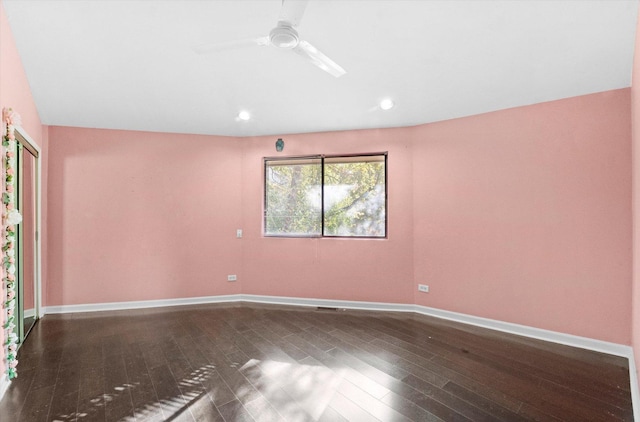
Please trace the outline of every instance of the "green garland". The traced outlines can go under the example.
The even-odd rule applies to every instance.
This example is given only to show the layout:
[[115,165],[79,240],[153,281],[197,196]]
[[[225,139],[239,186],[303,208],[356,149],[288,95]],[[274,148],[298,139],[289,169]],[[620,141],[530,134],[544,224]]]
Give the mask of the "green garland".
[[16,230],[15,225],[21,223],[21,216],[15,208],[16,196],[15,184],[17,144],[15,138],[15,126],[19,125],[20,117],[9,108],[4,108],[2,112],[3,121],[7,127],[2,141],[4,149],[3,166],[5,170],[5,183],[2,195],[4,233],[2,239],[2,277],[5,288],[6,296],[3,304],[6,315],[6,319],[3,326],[4,330],[5,345],[6,373],[10,380],[17,377],[17,354],[18,338],[15,332],[16,281]]

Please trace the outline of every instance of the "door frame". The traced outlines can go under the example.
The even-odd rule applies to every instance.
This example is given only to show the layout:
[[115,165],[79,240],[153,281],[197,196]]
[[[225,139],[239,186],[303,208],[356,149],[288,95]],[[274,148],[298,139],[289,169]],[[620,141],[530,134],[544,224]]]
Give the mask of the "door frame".
[[18,126],[15,130],[16,141],[20,143],[33,154],[36,161],[35,172],[35,211],[36,217],[35,222],[35,226],[34,265],[35,291],[34,290],[35,302],[35,315],[36,321],[42,317],[42,282],[41,277],[42,261],[41,263],[42,251],[41,241],[42,235],[42,164],[41,160],[42,156],[41,148],[28,134],[22,127]]

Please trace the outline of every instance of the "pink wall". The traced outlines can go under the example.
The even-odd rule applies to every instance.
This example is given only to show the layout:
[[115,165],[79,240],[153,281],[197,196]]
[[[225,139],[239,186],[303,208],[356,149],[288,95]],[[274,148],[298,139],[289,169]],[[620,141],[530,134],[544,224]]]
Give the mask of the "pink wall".
[[238,271],[241,266],[241,245],[235,238],[235,231],[241,224],[241,143],[236,139],[204,136],[50,127],[50,141],[48,222],[50,236],[47,250],[49,261],[45,306],[190,297],[240,293],[240,285],[226,282],[226,276]]
[[[276,239],[262,238],[262,157],[275,154],[275,137],[244,139],[71,128],[50,127],[51,147],[48,221],[50,233],[48,282],[45,301],[47,306],[245,293],[334,299],[408,303],[412,301],[411,157],[406,129],[286,136],[286,150],[289,155],[320,153],[377,152],[389,150],[390,218],[389,229],[393,234],[385,240]],[[233,284],[226,281],[227,274],[236,274],[239,280]],[[234,238],[238,227],[245,231],[242,239]],[[388,138],[397,139],[390,148]]]
[[415,282],[429,284],[432,290],[428,295],[415,293],[416,304],[630,345],[631,289],[631,197],[630,92],[624,89],[421,126],[415,129],[414,160],[414,244]]
[[32,138],[36,142],[42,147],[42,125],[35,105],[21,60],[16,48],[15,41],[11,32],[4,8],[0,2],[0,51],[2,55],[0,62],[0,107],[10,107],[22,117],[22,126]]
[[[243,223],[244,227],[243,250],[243,292],[252,294],[330,299],[402,303],[412,303],[413,256],[412,251],[412,188],[411,129],[370,130],[282,136],[285,142],[285,151],[279,154],[275,151],[276,136],[243,139]],[[263,193],[263,157],[282,155],[337,154],[380,152],[388,151],[388,240],[340,239],[287,239],[262,237]]]
[[[3,5],[0,0],[0,108],[9,107],[13,108],[22,118],[22,126],[27,133],[40,147],[42,151],[42,162],[46,169],[48,135],[46,133],[46,127],[41,123],[20,58],[16,48],[15,41],[11,32]],[[4,348],[0,348],[0,373],[4,373],[3,363],[4,359]],[[0,344],[4,344],[4,330],[0,330]],[[42,238],[44,244],[46,241],[47,232],[43,229]],[[43,188],[46,188],[46,172],[43,176]],[[43,198],[43,207],[46,207],[46,200]],[[5,292],[1,291],[2,297],[5,298]],[[43,259],[43,269],[46,264]]]

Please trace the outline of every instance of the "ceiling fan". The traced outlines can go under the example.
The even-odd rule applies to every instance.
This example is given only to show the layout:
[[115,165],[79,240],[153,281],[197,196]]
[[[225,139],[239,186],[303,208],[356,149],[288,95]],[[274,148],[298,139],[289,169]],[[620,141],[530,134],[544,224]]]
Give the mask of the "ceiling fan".
[[210,43],[201,45],[194,48],[197,53],[201,54],[208,53],[230,49],[254,46],[273,46],[280,49],[290,50],[303,57],[321,69],[337,78],[347,73],[344,69],[308,42],[300,38],[296,29],[301,20],[309,0],[282,0],[282,5],[279,18],[276,26],[270,31],[269,35],[257,38],[219,43]]

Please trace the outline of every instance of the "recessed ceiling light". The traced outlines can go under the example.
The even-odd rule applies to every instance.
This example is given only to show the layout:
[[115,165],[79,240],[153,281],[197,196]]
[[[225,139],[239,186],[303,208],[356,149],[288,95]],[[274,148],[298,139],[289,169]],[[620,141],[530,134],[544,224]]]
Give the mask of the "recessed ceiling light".
[[389,110],[394,107],[395,104],[394,103],[391,99],[387,98],[384,99],[379,102],[379,105],[382,110]]
[[241,110],[238,115],[238,119],[245,121],[249,120],[251,117],[250,113],[247,111],[245,110]]

